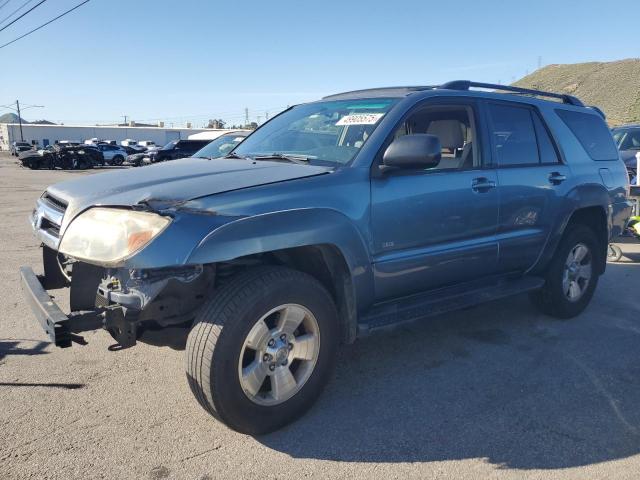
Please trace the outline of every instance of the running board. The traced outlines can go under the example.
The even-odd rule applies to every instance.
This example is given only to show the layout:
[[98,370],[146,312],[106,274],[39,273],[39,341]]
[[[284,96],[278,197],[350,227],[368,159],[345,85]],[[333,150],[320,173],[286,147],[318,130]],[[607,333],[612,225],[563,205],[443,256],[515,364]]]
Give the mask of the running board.
[[475,306],[490,301],[507,297],[541,288],[544,284],[544,280],[540,277],[526,276],[502,281],[486,286],[487,279],[483,280],[484,286],[480,286],[480,282],[469,283],[452,287],[448,287],[424,294],[419,294],[396,301],[382,303],[374,306],[360,321],[358,327],[358,337],[364,336],[375,330],[394,327],[398,325],[445,313]]

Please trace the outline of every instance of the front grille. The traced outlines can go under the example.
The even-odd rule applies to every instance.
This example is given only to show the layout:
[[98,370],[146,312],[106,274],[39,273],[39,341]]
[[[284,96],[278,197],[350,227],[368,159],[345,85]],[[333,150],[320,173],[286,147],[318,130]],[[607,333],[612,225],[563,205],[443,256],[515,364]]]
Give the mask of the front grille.
[[68,206],[67,202],[58,198],[46,191],[37,202],[37,207],[33,215],[32,219],[36,234],[46,245],[53,249],[57,249],[63,217]]
[[60,230],[60,226],[54,223],[48,219],[47,218],[43,218],[40,225],[40,229],[43,230],[51,235],[55,237],[59,237]]
[[46,204],[62,213],[66,211],[67,206],[68,206],[66,202],[55,197],[48,192],[45,192],[41,198]]

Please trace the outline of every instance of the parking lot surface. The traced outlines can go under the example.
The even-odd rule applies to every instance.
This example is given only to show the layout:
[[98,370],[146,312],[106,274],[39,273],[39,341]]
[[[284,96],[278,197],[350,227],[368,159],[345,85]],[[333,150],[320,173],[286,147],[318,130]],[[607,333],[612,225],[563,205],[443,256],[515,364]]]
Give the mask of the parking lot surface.
[[[113,352],[106,349],[114,340],[104,331],[87,334],[88,346],[54,349],[22,300],[18,277],[18,266],[25,264],[41,269],[40,251],[26,219],[37,197],[48,184],[91,172],[31,171],[17,167],[13,158],[1,153],[0,158],[0,416],[0,479],[133,478],[137,479],[292,478],[510,478],[515,479],[640,478],[640,246],[623,244],[624,261],[609,266],[586,313],[574,320],[558,321],[541,315],[521,296],[425,321],[420,324],[363,339],[341,351],[335,376],[313,409],[299,421],[276,433],[256,438],[235,433],[213,419],[198,406],[187,385],[183,365],[183,352],[140,344],[130,349]],[[65,307],[67,299],[62,295],[55,300]]]

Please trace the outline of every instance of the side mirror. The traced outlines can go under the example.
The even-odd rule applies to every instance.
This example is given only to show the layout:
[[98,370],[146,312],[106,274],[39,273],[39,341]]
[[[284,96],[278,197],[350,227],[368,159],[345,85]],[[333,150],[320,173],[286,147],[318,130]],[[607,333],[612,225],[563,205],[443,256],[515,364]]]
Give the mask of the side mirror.
[[424,169],[436,167],[439,163],[441,159],[441,144],[438,136],[427,134],[408,134],[400,137],[394,140],[388,147],[383,155],[383,165],[379,166],[382,172],[393,169]]

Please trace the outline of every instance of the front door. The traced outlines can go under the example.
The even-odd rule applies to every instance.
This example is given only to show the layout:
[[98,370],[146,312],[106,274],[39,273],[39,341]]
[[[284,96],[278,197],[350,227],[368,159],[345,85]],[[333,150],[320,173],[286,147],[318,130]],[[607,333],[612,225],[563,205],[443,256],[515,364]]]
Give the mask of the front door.
[[477,107],[473,100],[456,99],[445,103],[429,102],[412,113],[399,126],[393,137],[416,133],[428,133],[439,136],[443,150],[441,163],[435,168],[423,170],[401,170],[372,175],[372,223],[376,301],[383,301],[407,294],[420,292],[493,274],[497,269],[498,247],[496,236],[499,203],[496,171],[483,165],[483,135],[479,135]]

